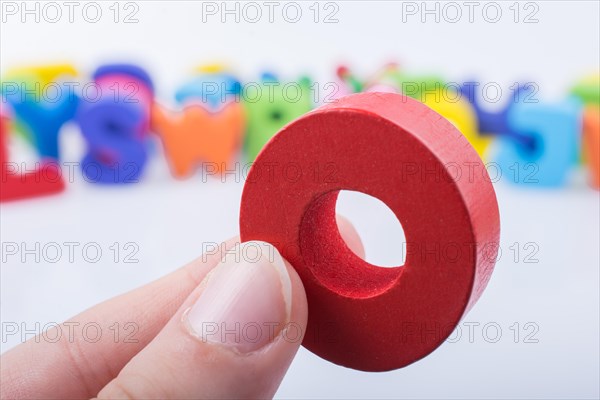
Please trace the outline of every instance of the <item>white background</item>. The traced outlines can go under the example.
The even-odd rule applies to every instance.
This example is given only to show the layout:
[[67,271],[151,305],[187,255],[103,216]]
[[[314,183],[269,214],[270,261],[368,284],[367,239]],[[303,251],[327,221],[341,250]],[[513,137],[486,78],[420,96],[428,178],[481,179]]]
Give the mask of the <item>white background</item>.
[[[346,62],[364,76],[388,60],[399,60],[408,71],[440,73],[452,82],[474,77],[484,82],[497,82],[506,88],[519,79],[539,84],[541,99],[559,99],[576,79],[599,68],[599,7],[597,2],[538,1],[537,24],[514,23],[513,2],[498,2],[503,13],[499,23],[485,22],[482,1],[469,22],[468,9],[459,1],[464,17],[457,23],[435,22],[432,14],[422,23],[420,14],[402,17],[402,2],[338,2],[337,24],[314,23],[311,2],[299,2],[303,15],[299,23],[288,23],[277,9],[270,24],[265,6],[260,23],[236,22],[232,15],[222,24],[220,15],[203,17],[200,2],[138,1],[137,24],[115,23],[111,2],[101,3],[102,19],[96,24],[86,22],[79,7],[70,24],[66,7],[58,23],[36,22],[32,15],[22,24],[20,14],[3,16],[0,45],[0,69],[33,63],[72,61],[86,74],[105,61],[134,61],[146,66],[154,78],[161,101],[169,102],[175,89],[197,64],[224,60],[245,80],[254,80],[265,67],[290,80],[307,72],[317,83],[331,82],[336,64]],[[277,395],[282,398],[599,398],[599,194],[586,186],[579,170],[566,188],[539,190],[502,183],[495,184],[501,211],[503,252],[486,293],[463,322],[478,324],[471,339],[465,323],[457,343],[447,343],[425,359],[406,368],[389,373],[364,373],[335,366],[301,349]],[[239,201],[243,183],[235,179],[202,181],[200,175],[183,182],[170,178],[163,156],[156,154],[142,183],[131,187],[97,187],[76,176],[64,194],[55,197],[1,205],[1,242],[97,242],[106,253],[99,263],[75,262],[21,262],[18,257],[8,258],[1,268],[1,322],[36,323],[59,322],[98,302],[157,278],[201,254],[202,243],[223,241],[238,233]],[[369,262],[390,263],[399,260],[399,227],[385,208],[367,208],[363,198],[346,195],[338,210],[351,217],[363,237]],[[68,126],[60,139],[66,161],[80,161],[84,148],[76,129]],[[114,263],[107,247],[114,243],[138,243],[137,264]],[[495,344],[482,332],[485,323],[497,323],[503,334]],[[531,241],[538,246],[537,263],[525,263],[524,246]],[[538,343],[525,343],[526,322],[539,329],[531,338]],[[3,339],[2,352],[20,342],[19,337]],[[13,155],[28,158],[18,143],[12,147]],[[516,242],[521,249],[516,263],[510,247]],[[515,322],[520,324],[517,344],[514,335]]]

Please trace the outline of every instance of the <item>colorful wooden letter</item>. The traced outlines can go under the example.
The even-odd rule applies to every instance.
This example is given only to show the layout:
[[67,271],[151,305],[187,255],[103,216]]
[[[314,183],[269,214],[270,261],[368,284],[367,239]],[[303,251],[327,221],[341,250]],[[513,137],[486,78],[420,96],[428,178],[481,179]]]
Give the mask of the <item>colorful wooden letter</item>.
[[0,171],[1,175],[0,184],[0,202],[4,202],[41,196],[58,193],[63,191],[65,186],[62,176],[61,170],[57,164],[46,159],[42,161],[41,166],[32,171],[23,173],[19,164],[9,162],[8,158],[7,145],[9,118],[0,114]]
[[274,134],[286,124],[312,109],[312,101],[310,91],[310,84],[307,79],[302,79],[297,82],[282,83],[269,77],[260,82],[247,86],[243,93],[243,101],[247,116],[247,124],[245,148],[248,161],[253,161],[263,147]]
[[479,134],[478,129],[477,116],[474,109],[466,99],[461,98],[460,93],[441,90],[426,97],[424,103],[447,119],[456,126],[459,131],[464,135],[477,152],[482,158],[491,142],[491,138]]
[[578,98],[585,104],[593,104],[600,105],[600,74],[595,74],[587,77],[583,79],[579,82],[572,88],[571,93]]
[[577,159],[578,146],[581,128],[581,106],[578,101],[568,100],[558,104],[524,103],[514,105],[508,114],[507,119],[510,130],[529,137],[532,145],[526,145],[509,137],[500,137],[498,153],[496,159],[506,180],[519,184],[546,186],[558,186],[564,184],[571,169]]
[[151,108],[153,100],[153,88],[151,80],[147,73],[139,67],[127,64],[114,64],[100,67],[93,76],[94,81],[99,90],[99,99],[90,100],[84,99],[77,113],[77,117],[82,133],[88,144],[88,152],[82,163],[82,170],[87,180],[96,183],[132,183],[137,182],[146,164],[147,154],[145,144],[149,130]]
[[591,186],[597,189],[600,189],[600,108],[597,106],[587,106],[584,111],[583,120],[583,149],[590,176],[590,182]]
[[528,102],[533,88],[525,85],[519,85],[512,95],[512,97],[500,111],[494,112],[487,111],[482,108],[476,95],[476,90],[479,85],[476,81],[469,81],[460,86],[461,96],[470,102],[476,113],[478,122],[478,132],[484,137],[489,135],[500,136],[511,139],[526,147],[531,149],[533,145],[533,140],[530,136],[522,134],[514,130],[508,122],[508,115],[513,106],[519,103]]
[[217,112],[223,109],[228,103],[241,101],[241,84],[239,80],[231,74],[224,71],[218,71],[211,69],[209,73],[204,73],[190,80],[177,90],[175,97],[177,102],[184,107],[189,105],[198,104],[203,106],[208,110],[212,112]]
[[36,148],[41,158],[48,158],[59,159],[58,137],[61,127],[67,122],[73,119],[78,106],[79,100],[76,94],[75,69],[68,65],[55,65],[17,69],[10,72],[2,83],[2,90],[4,95],[14,111],[17,124],[25,129],[25,133]]
[[218,112],[212,113],[199,105],[189,105],[180,113],[165,111],[160,105],[155,104],[152,114],[152,123],[153,131],[157,133],[162,141],[171,166],[172,173],[175,177],[182,178],[191,174],[197,165],[201,162],[211,163],[211,167],[216,173],[227,169],[228,163],[232,161],[236,152],[241,146],[244,127],[244,112],[240,103],[231,102]]

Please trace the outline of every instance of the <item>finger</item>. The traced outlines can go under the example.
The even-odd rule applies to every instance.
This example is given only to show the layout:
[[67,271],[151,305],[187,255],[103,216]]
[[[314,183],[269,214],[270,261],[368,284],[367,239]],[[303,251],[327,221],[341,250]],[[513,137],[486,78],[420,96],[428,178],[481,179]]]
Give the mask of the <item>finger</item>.
[[[2,355],[0,365],[0,398],[90,398],[115,377],[131,358],[141,350],[154,338],[207,273],[217,264],[225,250],[233,246],[239,239],[232,239],[220,245],[215,245],[213,250],[182,268],[154,282],[100,304],[49,330],[40,337],[33,338]],[[95,340],[100,331],[100,339]]]
[[[217,263],[223,252],[236,244],[238,239],[231,239],[184,267],[156,281],[135,290],[102,303],[45,332],[45,337],[54,338],[60,337],[58,341],[36,337],[2,355],[0,362],[0,398],[74,398],[91,397],[116,376],[126,363],[152,340],[185,299],[205,276]],[[341,216],[340,233],[356,254],[364,253],[360,239],[351,224]],[[103,334],[97,342],[89,340],[82,333],[86,326],[90,326]],[[115,327],[122,330],[116,334]]]
[[350,250],[354,251],[353,252],[364,260],[366,255],[365,254],[365,250],[359,235],[352,223],[345,217],[339,214],[336,214],[336,220],[340,234],[342,238]]
[[152,342],[129,362],[117,377],[102,390],[98,397],[102,399],[129,398],[264,398],[273,396],[301,343],[306,328],[307,308],[306,296],[300,279],[294,269],[284,261],[274,247],[264,242],[247,242],[233,248],[186,300],[174,316]]

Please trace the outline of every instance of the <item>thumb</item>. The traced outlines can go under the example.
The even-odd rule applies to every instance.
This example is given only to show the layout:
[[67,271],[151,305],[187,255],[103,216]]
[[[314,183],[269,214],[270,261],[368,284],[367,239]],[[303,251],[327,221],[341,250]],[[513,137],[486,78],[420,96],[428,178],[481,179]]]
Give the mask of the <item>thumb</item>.
[[262,398],[273,396],[301,343],[305,332],[307,317],[306,295],[298,275],[273,246],[263,242],[248,242],[237,245],[224,255],[222,259],[185,301],[181,307],[158,335],[122,369],[118,376],[97,395],[99,399],[128,398]]

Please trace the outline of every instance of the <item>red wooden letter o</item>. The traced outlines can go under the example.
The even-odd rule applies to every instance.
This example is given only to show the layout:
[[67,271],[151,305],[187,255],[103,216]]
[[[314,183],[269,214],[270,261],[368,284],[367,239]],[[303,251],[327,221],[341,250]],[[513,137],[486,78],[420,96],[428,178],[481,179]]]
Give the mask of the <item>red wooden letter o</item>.
[[[242,241],[260,240],[272,243],[299,273],[306,290],[309,306],[309,322],[303,345],[316,354],[335,363],[360,370],[381,371],[403,367],[426,356],[444,341],[479,297],[488,282],[496,260],[499,236],[499,213],[494,191],[482,161],[461,133],[448,121],[421,103],[397,94],[366,93],[347,97],[309,113],[283,128],[265,147],[248,174],[242,197],[240,227]],[[354,254],[340,236],[335,219],[335,204],[339,190],[359,191],[380,199],[393,211],[403,226],[407,242],[406,263],[401,267],[385,268],[371,265]]]

